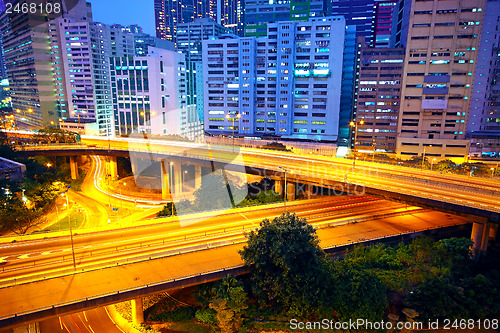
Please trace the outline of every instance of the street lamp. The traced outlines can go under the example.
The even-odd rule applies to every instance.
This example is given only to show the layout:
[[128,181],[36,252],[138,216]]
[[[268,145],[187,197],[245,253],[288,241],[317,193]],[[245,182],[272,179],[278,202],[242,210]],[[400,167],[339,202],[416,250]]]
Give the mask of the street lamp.
[[293,173],[293,170],[289,170],[284,168],[280,166],[278,168],[284,171],[284,210],[285,214],[287,211],[286,207],[287,195],[287,172]]
[[237,114],[236,112],[235,117],[231,117],[231,115],[229,114],[226,115],[226,119],[231,120],[233,124],[232,129],[232,137],[233,153],[234,151],[234,144],[235,146],[234,139],[235,124],[235,120],[242,118],[241,117],[241,116],[238,112]]
[[495,168],[493,167],[490,168],[492,175],[493,178],[494,176],[494,172]]
[[75,255],[73,238],[72,227],[70,218],[69,203],[67,192],[68,192],[71,186],[68,186],[67,188],[61,195],[66,197],[66,203],[68,215],[68,219],[70,231],[71,246],[72,250],[72,254],[74,270],[76,271],[76,262]]
[[351,127],[354,127],[355,134],[354,143],[354,154],[353,165],[353,169],[355,168],[356,152],[357,152],[356,148],[357,140],[357,131],[358,125],[363,125],[365,121],[361,120],[359,122],[357,121],[351,121],[350,124]]
[[433,164],[435,163],[436,159],[437,158],[433,158],[431,162],[431,172],[433,169]]

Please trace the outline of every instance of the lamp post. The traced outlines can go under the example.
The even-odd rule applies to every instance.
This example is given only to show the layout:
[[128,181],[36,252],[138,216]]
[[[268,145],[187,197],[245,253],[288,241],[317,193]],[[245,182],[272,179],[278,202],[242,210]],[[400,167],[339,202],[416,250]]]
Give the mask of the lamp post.
[[356,147],[357,141],[357,131],[358,125],[363,125],[365,121],[361,120],[359,122],[357,121],[351,121],[350,124],[351,127],[354,127],[355,134],[354,143],[354,150],[353,169],[354,171],[355,165],[356,156],[357,151]]
[[437,158],[433,158],[431,162],[431,172],[433,169],[433,164],[435,163],[436,159]]
[[232,129],[232,137],[233,153],[234,151],[235,144],[234,141],[235,123],[236,118],[237,119],[239,120],[241,117],[241,116],[238,112],[237,114],[236,112],[235,117],[231,117],[231,115],[229,114],[226,115],[226,119],[231,120],[233,124]]
[[69,202],[67,193],[71,186],[68,186],[67,188],[61,195],[66,197],[66,203],[68,211],[68,219],[70,231],[71,246],[72,250],[72,254],[74,270],[76,271],[76,261],[75,256],[74,245],[72,229],[71,221],[70,219]]
[[183,174],[182,185],[184,191],[185,179],[185,178],[188,172],[187,170],[184,170]]
[[491,177],[494,177],[494,174],[495,168],[493,167],[490,168],[491,172]]

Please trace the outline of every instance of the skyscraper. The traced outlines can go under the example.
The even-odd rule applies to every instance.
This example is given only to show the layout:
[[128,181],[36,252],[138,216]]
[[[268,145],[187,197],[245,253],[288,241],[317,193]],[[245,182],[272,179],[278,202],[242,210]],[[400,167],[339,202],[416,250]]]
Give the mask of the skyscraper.
[[344,17],[327,17],[323,18],[311,18],[307,21],[285,21],[267,24],[267,38],[225,36],[215,40],[203,40],[203,58],[208,60],[203,63],[205,98],[205,130],[213,134],[229,134],[234,130],[238,135],[251,136],[278,136],[287,138],[337,141],[339,134],[339,123],[344,45],[346,28]]
[[310,17],[324,17],[326,12],[325,4],[323,0],[310,0],[305,2],[293,1],[276,1],[272,0],[268,1],[260,0],[245,0],[245,13],[244,17],[245,25],[245,36],[254,36],[259,37],[266,36],[267,30],[267,24],[281,21],[298,20],[303,20],[307,21]]
[[363,36],[370,38],[372,27],[372,22],[374,10],[374,0],[327,0],[327,15],[341,15],[345,17],[346,21],[346,25],[356,25],[356,36]]
[[[60,63],[59,55],[52,52],[49,31],[49,25],[55,21],[50,17],[44,17],[40,18],[40,14],[20,13],[13,11],[12,15],[5,12],[0,16],[0,31],[2,35],[4,56],[7,75],[9,79],[13,108],[18,109],[24,114],[24,123],[31,126],[56,126],[59,118],[57,101],[61,82],[54,80],[53,71],[53,64]],[[81,0],[70,10],[63,13],[62,18],[75,19],[82,21],[88,21],[90,5]]]
[[208,18],[196,19],[193,22],[180,24],[177,33],[177,50],[182,52],[186,58],[187,77],[186,81],[187,87],[187,105],[196,104],[199,119],[203,121],[203,112],[204,108],[203,95],[203,85],[199,85],[198,82],[203,81],[202,58],[202,41],[215,38],[221,35],[230,33],[231,30],[223,26]]
[[132,133],[144,133],[156,135],[181,135],[193,139],[202,132],[201,123],[196,115],[195,108],[186,105],[185,84],[185,56],[179,52],[150,47],[146,56],[132,57],[111,57],[111,79],[113,90],[113,95],[116,100],[114,104],[115,123],[117,135],[128,135]]
[[156,34],[158,38],[175,41],[179,24],[192,22],[196,18],[209,18],[231,30],[236,34],[243,35],[243,25],[244,5],[243,0],[181,0],[177,1],[171,0],[155,0],[154,4],[155,12]]
[[[472,156],[495,157],[500,157],[500,32],[500,1],[487,1],[484,13],[484,21],[476,65],[476,69],[468,122],[467,133],[467,137],[471,139],[471,145],[470,152]],[[469,24],[465,26],[461,28],[469,28]]]
[[[357,100],[358,104],[356,118],[358,122],[357,131],[357,142],[355,147],[356,151],[362,150],[392,153],[396,153],[396,143],[397,121],[399,113],[401,85],[405,52],[403,48],[378,48],[368,47],[366,42],[360,49],[360,64]],[[358,124],[362,120],[364,124]]]
[[483,22],[484,0],[417,1],[412,0],[408,18],[403,16],[406,12],[403,5],[402,17],[397,24],[402,31],[408,26],[408,33],[406,39],[402,33],[399,41],[406,49],[397,138],[397,153],[404,157],[423,155],[438,158],[455,158],[462,161],[469,153],[469,142],[466,138],[467,122],[469,118],[470,102],[478,57],[479,39]]
[[379,1],[375,1],[373,11],[373,18],[371,35],[370,46],[375,47],[389,47],[390,43],[391,32],[392,26],[393,12],[397,2],[393,0],[383,0]]

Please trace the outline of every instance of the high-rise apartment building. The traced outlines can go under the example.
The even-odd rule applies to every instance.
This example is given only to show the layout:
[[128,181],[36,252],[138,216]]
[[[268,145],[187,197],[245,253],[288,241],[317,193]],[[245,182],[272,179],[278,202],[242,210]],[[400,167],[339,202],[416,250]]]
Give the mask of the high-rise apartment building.
[[186,105],[186,78],[185,57],[182,53],[150,47],[147,55],[138,57],[111,57],[111,78],[114,102],[115,128],[117,135],[127,136],[132,133],[143,133],[157,135],[180,135],[193,139],[202,133],[202,127],[197,115],[195,107]]
[[396,153],[396,136],[401,95],[401,86],[405,52],[403,48],[377,48],[369,47],[365,44],[360,50],[360,60],[359,79],[357,93],[357,114],[354,120],[358,122],[357,129],[357,142],[354,148],[358,151],[373,151],[385,153]]
[[245,13],[244,17],[245,25],[245,36],[252,36],[261,37],[266,36],[268,24],[282,21],[299,20],[307,21],[309,18],[320,17],[324,17],[326,12],[325,3],[323,0],[298,1],[281,1],[249,0],[245,0]]
[[[23,115],[24,120],[17,122],[36,127],[45,126],[56,126],[59,118],[58,105],[60,90],[62,85],[61,78],[55,79],[53,72],[53,65],[60,65],[60,57],[58,53],[53,53],[50,41],[54,32],[49,32],[49,25],[54,23],[53,17],[40,17],[40,13],[19,13],[14,11],[10,14],[4,12],[0,17],[0,30],[2,37],[6,71],[9,81],[13,108],[20,111]],[[90,9],[90,4],[82,0],[77,3],[71,10],[64,11],[62,18],[83,21],[91,20]]]
[[149,47],[154,47],[175,51],[175,44],[171,41],[161,39],[150,35],[145,33],[134,33],[134,40],[135,56],[143,56],[147,54]]
[[193,0],[181,0],[177,1],[167,0],[154,0],[156,31],[156,37],[163,39],[170,40],[175,42],[177,37],[178,24],[191,23],[195,18],[209,18],[231,30],[234,34],[243,35],[243,30],[244,4],[243,0],[203,0],[199,1]]
[[383,0],[379,1],[374,1],[373,16],[370,46],[375,47],[390,47],[390,41],[392,25],[393,13],[394,9],[396,6],[397,2],[393,0],[392,1]]
[[344,17],[327,17],[323,18],[312,18],[307,21],[287,21],[267,24],[267,38],[225,36],[215,40],[203,40],[203,68],[205,84],[205,105],[204,110],[206,131],[213,134],[230,134],[234,130],[236,134],[246,136],[278,136],[287,138],[338,141],[341,91],[344,46],[346,26]]
[[328,0],[326,11],[327,15],[341,15],[345,17],[347,25],[356,25],[356,32],[357,36],[364,36],[368,38],[370,37],[372,29],[372,22],[374,10],[374,0]]
[[215,38],[221,35],[230,33],[231,30],[223,26],[208,18],[196,19],[193,22],[180,24],[177,33],[177,50],[183,53],[186,58],[186,67],[187,101],[187,105],[196,105],[198,115],[200,120],[203,120],[203,111],[204,107],[203,96],[203,84],[198,84],[198,82],[203,82],[202,57],[202,41]]
[[473,81],[475,74],[485,1],[481,0],[423,1],[412,0],[409,17],[400,21],[408,21],[408,34],[406,41],[405,69],[402,84],[400,114],[398,121],[397,146],[397,153],[407,157],[422,155],[438,158],[462,158],[468,156],[469,144],[466,135]]
[[495,157],[500,157],[500,1],[487,1],[484,13],[484,20],[477,60],[475,76],[470,108],[467,132],[467,137],[471,139],[470,155],[474,156]]
[[355,118],[356,110],[356,103],[357,97],[355,93],[358,68],[357,67],[357,55],[356,32],[356,26],[346,26],[344,41],[344,54],[342,68],[341,99],[340,103],[339,126],[339,135],[337,143],[338,146],[347,147],[349,144],[350,130],[351,132],[350,123],[351,119]]
[[109,136],[114,135],[113,127],[113,106],[109,68],[109,58],[119,56],[133,56],[135,52],[134,45],[134,35],[98,22],[92,22],[69,19],[57,19],[49,24],[50,39],[52,52],[58,59],[54,58],[53,72],[56,83],[59,116],[64,125],[71,123],[97,123],[97,134]]
[[3,54],[2,41],[2,37],[0,34],[0,80],[6,79],[7,77],[7,75],[5,67],[5,58]]

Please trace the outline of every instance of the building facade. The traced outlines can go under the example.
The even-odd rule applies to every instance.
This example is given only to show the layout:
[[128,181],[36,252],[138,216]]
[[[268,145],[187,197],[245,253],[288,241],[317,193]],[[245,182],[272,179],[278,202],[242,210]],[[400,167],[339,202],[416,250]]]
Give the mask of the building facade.
[[401,96],[401,86],[405,53],[403,48],[377,48],[369,47],[365,44],[360,50],[360,71],[357,94],[357,115],[355,119],[358,123],[357,128],[357,142],[353,148],[361,152],[366,151],[384,153],[396,153],[396,136]]
[[462,161],[469,153],[469,142],[466,138],[467,122],[469,118],[470,102],[475,74],[485,1],[480,0],[422,1],[412,0],[409,18],[400,20],[402,28],[408,20],[408,35],[406,39],[406,51],[397,137],[397,153],[403,157],[422,155],[439,159],[454,158]]
[[484,13],[484,20],[477,60],[476,68],[467,132],[467,137],[471,139],[471,144],[470,153],[472,156],[485,157],[500,157],[500,1],[487,1]]
[[374,10],[374,0],[329,0],[327,3],[327,15],[340,15],[345,17],[346,21],[346,25],[352,25],[356,26],[356,32],[357,36],[363,36],[370,39],[372,28],[372,21]]
[[114,136],[113,111],[109,65],[109,58],[120,56],[134,56],[134,34],[123,32],[121,28],[113,27],[100,23],[61,18],[49,23],[49,30],[51,34],[51,47],[54,58],[53,72],[57,87],[57,100],[59,116],[59,121],[65,123],[97,123],[97,135]]
[[234,34],[243,35],[243,30],[244,4],[243,0],[204,0],[200,1],[188,0],[172,1],[174,0],[154,0],[156,31],[156,36],[161,39],[170,40],[176,42],[178,26],[184,23],[189,23],[200,18],[209,18],[231,30]]
[[185,57],[182,53],[151,47],[147,55],[139,57],[117,57],[111,58],[111,78],[114,103],[115,127],[116,135],[125,136],[135,133],[142,133],[156,135],[180,135],[193,139],[202,132],[202,127],[197,115],[195,107],[188,106],[186,102],[186,78]]
[[208,60],[203,63],[204,81],[204,117],[205,131],[215,135],[235,133],[241,136],[277,136],[285,138],[337,141],[339,136],[339,122],[344,45],[346,28],[344,17],[328,17],[324,18],[312,18],[308,21],[288,21],[267,24],[267,38],[225,36],[218,39],[203,41],[203,59]]
[[396,7],[397,3],[396,1],[387,1],[384,0],[380,1],[375,1],[373,11],[373,16],[370,46],[375,47],[390,47],[390,41],[394,8]]
[[203,98],[197,98],[203,96],[203,84],[198,84],[199,81],[203,82],[202,57],[202,41],[215,38],[221,35],[230,33],[231,30],[223,26],[208,18],[196,19],[193,22],[180,24],[177,33],[177,50],[183,53],[186,58],[186,67],[187,101],[187,105],[196,105],[198,115],[200,120],[203,121],[203,111],[204,107]]
[[267,24],[282,21],[299,20],[306,21],[310,18],[319,17],[324,17],[326,12],[325,2],[321,0],[301,1],[281,1],[249,0],[245,0],[245,13],[244,17],[245,27],[245,36],[251,36],[262,37],[267,35]]

